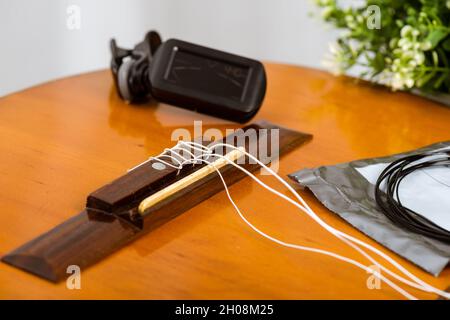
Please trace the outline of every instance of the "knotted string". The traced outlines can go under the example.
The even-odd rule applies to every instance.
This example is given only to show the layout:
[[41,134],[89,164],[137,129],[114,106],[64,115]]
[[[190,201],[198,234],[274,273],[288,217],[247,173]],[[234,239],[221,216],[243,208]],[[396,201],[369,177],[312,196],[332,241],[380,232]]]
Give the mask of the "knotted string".
[[[159,155],[150,157],[145,161],[130,169],[126,172],[130,172],[151,161],[155,161],[160,163],[166,166],[176,169],[179,171],[186,165],[190,164],[194,165],[208,160],[213,154],[212,148],[203,145],[198,143],[193,142],[179,141],[174,147],[170,148],[165,148]],[[199,154],[195,154],[188,149],[199,151]],[[183,155],[180,153],[188,154],[189,157]],[[166,159],[171,161],[164,160]]]

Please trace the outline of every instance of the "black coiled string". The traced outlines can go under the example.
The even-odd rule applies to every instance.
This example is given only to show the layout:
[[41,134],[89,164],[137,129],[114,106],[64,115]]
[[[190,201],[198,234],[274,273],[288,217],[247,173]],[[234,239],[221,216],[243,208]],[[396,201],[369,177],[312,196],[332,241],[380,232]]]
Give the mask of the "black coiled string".
[[[450,243],[450,232],[434,223],[418,213],[410,209],[403,206],[399,194],[399,188],[402,181],[405,177],[412,173],[425,168],[436,167],[450,167],[450,152],[438,151],[408,156],[397,160],[393,162],[382,172],[377,181],[375,189],[375,198],[378,205],[382,212],[394,223],[400,227],[411,231],[446,243]],[[386,183],[386,191],[382,191],[380,187],[384,180]],[[448,214],[450,214],[450,208],[448,208]]]

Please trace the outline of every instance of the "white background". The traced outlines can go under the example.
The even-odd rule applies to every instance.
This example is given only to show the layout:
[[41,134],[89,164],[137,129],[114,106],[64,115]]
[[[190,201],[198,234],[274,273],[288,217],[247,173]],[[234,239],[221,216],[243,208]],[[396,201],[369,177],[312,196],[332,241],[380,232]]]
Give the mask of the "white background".
[[[47,81],[70,75],[108,67],[110,57],[108,45],[110,37],[115,37],[120,46],[131,47],[143,38],[144,34],[151,29],[157,29],[164,39],[177,38],[262,60],[289,63],[321,68],[321,62],[330,42],[337,33],[322,23],[312,0],[125,0],[0,0],[0,96]],[[67,26],[68,13],[67,8],[71,5],[77,5],[81,10],[80,29],[70,30]],[[313,12],[317,13],[312,18],[309,14]]]

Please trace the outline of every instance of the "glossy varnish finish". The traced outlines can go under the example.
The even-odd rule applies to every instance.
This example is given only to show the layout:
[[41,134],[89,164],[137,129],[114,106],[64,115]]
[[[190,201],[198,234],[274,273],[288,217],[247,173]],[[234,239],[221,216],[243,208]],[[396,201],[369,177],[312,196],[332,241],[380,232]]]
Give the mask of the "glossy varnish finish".
[[[42,85],[0,99],[0,205],[0,256],[64,221],[83,209],[87,195],[148,157],[173,144],[171,134],[175,128],[193,129],[193,120],[203,120],[203,131],[209,128],[237,128],[237,125],[169,106],[153,104],[130,106],[120,101],[114,92],[109,72],[103,71],[69,78]],[[366,284],[368,274],[351,266],[324,256],[282,248],[262,238],[247,227],[235,213],[225,194],[221,192],[110,256],[95,266],[82,272],[82,290],[68,290],[64,282],[56,285],[4,264],[0,264],[0,298],[335,298],[360,298],[393,299],[402,297],[383,284],[381,290],[368,290]],[[280,161],[279,173],[284,176],[298,169],[405,151],[450,138],[450,109],[404,93],[394,93],[344,78],[336,78],[323,72],[298,67],[270,64],[266,66],[268,78],[268,93],[258,117],[300,131],[312,133],[315,137],[310,143],[293,151]],[[245,179],[230,187],[232,195],[248,218],[262,230],[286,241],[332,250],[367,263],[362,257],[322,230],[306,216],[261,188],[250,179]],[[319,204],[309,192],[300,191],[315,211],[329,223],[380,248],[377,244],[353,229]],[[434,278],[402,259],[395,257],[410,270],[436,286],[445,289],[450,283],[450,269],[446,269],[439,278]],[[419,297],[432,299],[436,296],[410,290]],[[264,181],[276,185],[274,179],[262,175]]]

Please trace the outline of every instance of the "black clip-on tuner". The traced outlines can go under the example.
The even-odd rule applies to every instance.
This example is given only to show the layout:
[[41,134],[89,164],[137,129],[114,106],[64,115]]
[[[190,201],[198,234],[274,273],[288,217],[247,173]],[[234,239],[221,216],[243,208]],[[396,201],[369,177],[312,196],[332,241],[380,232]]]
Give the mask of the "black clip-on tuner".
[[258,61],[176,39],[172,39],[162,42],[158,32],[150,31],[146,35],[143,41],[135,46],[133,50],[124,49],[117,46],[113,38],[110,43],[112,56],[111,63],[111,69],[117,90],[121,98],[130,103],[141,102],[153,97],[158,101],[218,117],[242,123],[251,119],[258,111],[264,99],[266,88],[266,77],[263,65]]

